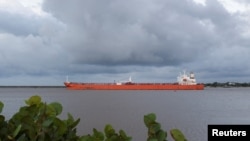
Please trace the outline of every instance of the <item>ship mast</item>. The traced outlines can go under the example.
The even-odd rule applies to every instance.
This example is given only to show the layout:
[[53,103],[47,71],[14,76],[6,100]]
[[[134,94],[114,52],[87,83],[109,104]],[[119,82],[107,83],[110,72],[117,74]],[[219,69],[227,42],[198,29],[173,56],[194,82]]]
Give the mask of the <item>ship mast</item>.
[[66,77],[66,82],[69,82],[68,75]]

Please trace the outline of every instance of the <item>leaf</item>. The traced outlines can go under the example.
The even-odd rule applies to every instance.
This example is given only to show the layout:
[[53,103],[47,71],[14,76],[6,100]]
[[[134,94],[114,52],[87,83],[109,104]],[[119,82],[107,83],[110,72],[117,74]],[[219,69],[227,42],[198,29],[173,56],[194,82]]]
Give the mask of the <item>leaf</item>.
[[0,100],[0,114],[2,112],[4,105]]
[[54,110],[56,114],[57,115],[61,114],[63,108],[61,104],[57,102],[52,102],[54,103],[50,103],[49,106],[51,106]]
[[0,115],[0,124],[5,121],[5,117],[2,115]]
[[18,134],[21,129],[22,125],[20,123],[13,133],[13,137],[15,138]]
[[95,139],[99,141],[99,140],[102,141],[104,140],[104,134],[101,132],[100,132],[94,128],[93,131],[93,135]]
[[72,124],[74,121],[74,120],[73,116],[69,113],[68,114],[68,119],[67,120],[68,124]]
[[151,124],[149,128],[149,132],[154,134],[158,132],[161,128],[161,125],[157,123],[153,123],[155,124]]
[[68,114],[68,119],[66,121],[67,126],[72,129],[76,127],[80,121],[79,117],[76,121],[75,121],[73,117],[69,112]]
[[56,117],[57,114],[55,113],[57,113],[55,109],[52,105],[46,105],[46,103],[42,109],[44,111],[45,115],[49,116],[50,117]]
[[127,138],[127,137],[126,133],[122,130],[120,130],[119,133],[122,138]]
[[104,131],[106,136],[106,137],[110,138],[111,136],[115,134],[115,130],[113,128],[110,124],[107,124],[105,127]]
[[66,132],[67,128],[66,124],[61,120],[59,118],[55,118],[53,124],[54,122],[54,125],[57,129],[59,135],[62,135]]
[[35,96],[31,96],[28,100],[25,100],[25,103],[30,106],[33,105],[39,105],[41,102],[41,97],[37,95],[33,95]]
[[79,139],[79,141],[93,141],[92,137],[89,135],[83,135],[85,136],[81,136]]
[[187,141],[187,140],[181,131],[177,129],[173,129],[171,130],[170,131],[171,135],[174,140],[177,141]]
[[52,119],[54,118],[50,118],[46,119],[44,122],[43,120],[42,126],[47,128],[48,127],[52,124],[54,120]]
[[156,119],[156,115],[153,113],[151,113],[147,115],[144,115],[144,122],[147,127],[149,127],[150,124],[154,123]]
[[125,132],[122,130],[120,130],[119,133],[122,138],[123,139],[127,141],[133,140],[132,139],[132,137],[127,136]]
[[158,141],[165,141],[167,136],[167,133],[162,130],[161,129],[157,135]]
[[79,117],[76,121],[75,121],[70,125],[69,125],[71,129],[75,128],[78,124],[80,121]]
[[148,141],[159,141],[155,138],[150,138],[148,139],[146,140]]

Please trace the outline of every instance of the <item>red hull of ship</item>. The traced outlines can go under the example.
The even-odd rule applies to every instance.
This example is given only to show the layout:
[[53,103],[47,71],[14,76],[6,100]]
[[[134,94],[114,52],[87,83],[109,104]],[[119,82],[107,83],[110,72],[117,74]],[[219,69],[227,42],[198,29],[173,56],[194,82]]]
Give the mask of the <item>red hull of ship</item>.
[[65,84],[66,88],[73,90],[204,90],[204,86],[203,84],[189,85],[183,85],[167,83],[136,83],[124,84],[118,85],[114,83],[84,83],[68,82],[63,83]]

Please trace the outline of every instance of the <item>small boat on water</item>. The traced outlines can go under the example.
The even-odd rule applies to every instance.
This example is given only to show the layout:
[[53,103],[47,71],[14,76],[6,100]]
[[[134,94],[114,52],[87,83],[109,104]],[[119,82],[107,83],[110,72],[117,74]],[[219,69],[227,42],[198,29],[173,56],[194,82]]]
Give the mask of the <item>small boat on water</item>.
[[180,74],[177,78],[177,82],[175,83],[138,83],[132,82],[131,76],[128,81],[117,82],[111,83],[89,83],[73,82],[69,82],[68,80],[63,84],[65,85],[67,89],[74,90],[204,90],[204,84],[200,83],[197,83],[195,77],[194,73],[192,71],[188,76],[185,72],[181,73]]

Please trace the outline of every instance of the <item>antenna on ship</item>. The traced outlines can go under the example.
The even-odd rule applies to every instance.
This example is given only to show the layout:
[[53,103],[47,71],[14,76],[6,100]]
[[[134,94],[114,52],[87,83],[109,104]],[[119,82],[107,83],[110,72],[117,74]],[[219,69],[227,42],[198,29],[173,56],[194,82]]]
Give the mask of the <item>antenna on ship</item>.
[[68,80],[68,74],[66,77],[66,82],[70,82]]

